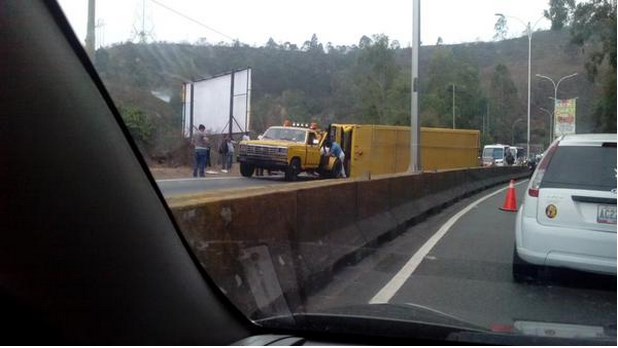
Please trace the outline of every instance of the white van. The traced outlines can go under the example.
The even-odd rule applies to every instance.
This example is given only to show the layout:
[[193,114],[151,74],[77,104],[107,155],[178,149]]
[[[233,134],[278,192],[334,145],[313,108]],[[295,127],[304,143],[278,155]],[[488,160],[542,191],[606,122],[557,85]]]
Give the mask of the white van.
[[484,146],[482,156],[482,164],[484,167],[491,166],[503,166],[507,165],[506,162],[507,151],[510,151],[510,145],[495,144],[493,145],[488,145]]

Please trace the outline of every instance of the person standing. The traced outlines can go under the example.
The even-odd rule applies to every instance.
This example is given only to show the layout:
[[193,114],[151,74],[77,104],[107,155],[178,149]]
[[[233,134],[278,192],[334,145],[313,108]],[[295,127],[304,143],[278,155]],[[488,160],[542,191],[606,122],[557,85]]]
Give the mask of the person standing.
[[228,150],[226,155],[227,161],[227,170],[231,172],[234,156],[235,151],[234,146],[234,141],[229,137],[227,137],[227,148]]
[[205,131],[205,126],[202,124],[200,124],[197,131],[193,135],[192,143],[194,147],[195,161],[194,166],[193,177],[205,177],[205,169],[208,162],[209,152],[209,140]]
[[510,149],[508,150],[507,151],[506,158],[506,162],[508,166],[512,166],[514,163],[514,157]]
[[219,145],[218,150],[221,165],[222,169],[223,174],[228,172],[227,167],[227,156],[228,148],[227,144],[228,136],[225,136],[224,138]]

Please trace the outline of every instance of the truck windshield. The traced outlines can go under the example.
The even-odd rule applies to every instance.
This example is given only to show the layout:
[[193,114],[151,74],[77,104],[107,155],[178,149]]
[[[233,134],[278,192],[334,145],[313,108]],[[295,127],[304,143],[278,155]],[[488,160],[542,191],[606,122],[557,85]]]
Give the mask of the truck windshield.
[[264,133],[263,139],[276,140],[289,141],[299,143],[305,143],[307,131],[300,129],[282,128],[276,127],[278,128],[271,127]]
[[504,149],[502,148],[485,148],[483,152],[483,157],[485,158],[502,159],[504,156]]

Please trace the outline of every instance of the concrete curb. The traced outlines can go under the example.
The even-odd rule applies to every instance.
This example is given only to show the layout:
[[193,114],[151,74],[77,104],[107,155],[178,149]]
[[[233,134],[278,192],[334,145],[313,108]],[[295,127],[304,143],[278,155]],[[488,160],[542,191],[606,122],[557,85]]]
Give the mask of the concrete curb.
[[[338,268],[358,262],[384,241],[392,239],[423,218],[463,198],[492,186],[530,175],[526,168],[472,168],[413,175],[404,174],[378,177],[368,180],[333,180],[279,189],[266,189],[262,192],[252,191],[245,194],[236,193],[225,198],[210,197],[201,200],[194,197],[173,200],[170,205],[182,232],[202,265],[225,294],[249,317],[286,314],[287,309],[301,307],[306,296],[329,282]],[[265,286],[257,287],[251,281],[260,277]]]

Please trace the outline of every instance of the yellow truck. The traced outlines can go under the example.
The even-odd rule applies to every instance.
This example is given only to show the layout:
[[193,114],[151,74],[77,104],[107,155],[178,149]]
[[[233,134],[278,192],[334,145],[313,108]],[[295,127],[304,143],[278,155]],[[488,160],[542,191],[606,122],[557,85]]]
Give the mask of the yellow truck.
[[323,177],[333,177],[339,165],[335,159],[322,157],[321,151],[326,133],[316,128],[288,126],[273,126],[268,129],[259,140],[242,141],[239,145],[238,157],[241,175],[251,177],[256,169],[263,169],[271,171],[284,171],[286,181],[294,181],[301,172],[315,173]]
[[[375,125],[345,124],[331,124],[326,131],[321,131],[316,128],[281,126],[270,127],[260,140],[244,141],[239,144],[238,158],[241,174],[246,177],[252,176],[256,168],[278,171],[284,171],[286,180],[295,180],[298,174],[302,172],[317,173],[320,177],[335,178],[340,169],[340,165],[344,165],[347,177],[355,177],[403,172],[408,170],[410,159],[410,127]],[[479,167],[478,156],[480,149],[480,132],[476,130],[461,130],[422,127],[421,132],[421,153],[423,170],[434,170]],[[340,144],[345,154],[345,160],[343,164],[337,158],[322,156],[322,150],[327,137]]]
[[[346,155],[344,166],[350,177],[396,173],[407,171],[410,163],[410,127],[377,125],[343,124],[331,124],[329,131],[329,136],[341,145]],[[461,168],[479,167],[478,157],[480,149],[480,131],[476,130],[433,128],[421,127],[421,153],[422,169],[426,171]]]

